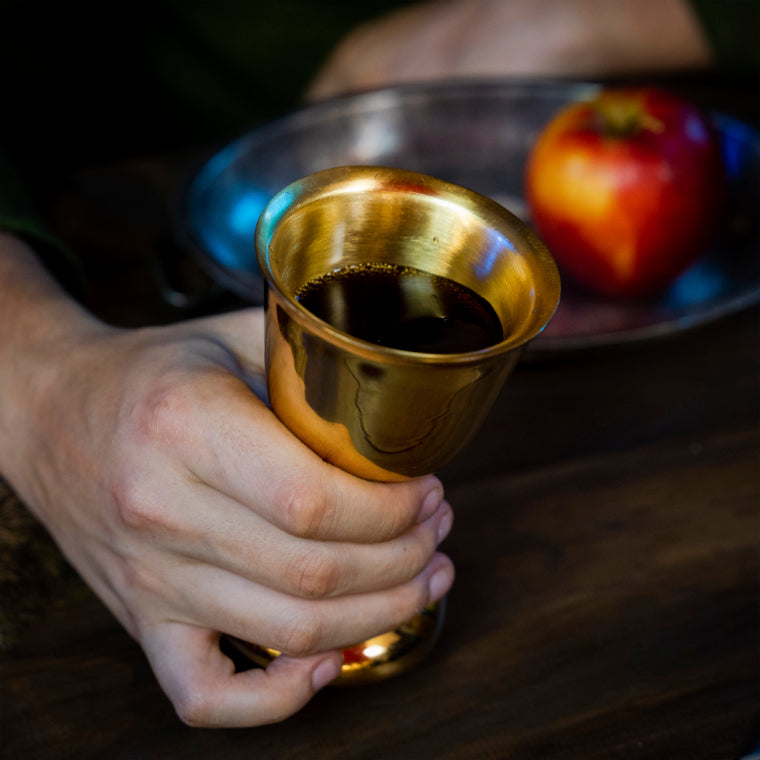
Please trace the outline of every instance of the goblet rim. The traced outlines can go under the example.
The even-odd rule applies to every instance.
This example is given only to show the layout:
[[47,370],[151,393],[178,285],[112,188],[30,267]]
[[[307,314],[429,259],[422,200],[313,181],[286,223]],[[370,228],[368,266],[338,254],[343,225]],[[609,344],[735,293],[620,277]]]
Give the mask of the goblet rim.
[[[420,364],[455,365],[480,364],[486,359],[523,348],[546,328],[559,306],[561,287],[559,271],[549,251],[525,222],[498,202],[469,188],[418,172],[392,167],[368,166],[341,166],[322,170],[290,183],[272,197],[262,212],[256,225],[255,242],[258,260],[266,285],[265,304],[274,293],[279,303],[294,321],[331,344],[365,358],[379,358],[399,364]],[[407,182],[418,192],[437,192],[444,196],[467,197],[469,210],[479,209],[478,217],[499,219],[522,234],[544,275],[547,295],[535,313],[535,325],[524,331],[508,335],[501,341],[477,350],[453,353],[429,353],[391,347],[363,340],[335,327],[306,308],[289,294],[270,265],[269,248],[272,233],[286,213],[293,213],[301,204],[310,203],[310,191],[329,181],[336,183],[333,193],[350,192],[336,184],[343,177],[374,179],[390,173]]]

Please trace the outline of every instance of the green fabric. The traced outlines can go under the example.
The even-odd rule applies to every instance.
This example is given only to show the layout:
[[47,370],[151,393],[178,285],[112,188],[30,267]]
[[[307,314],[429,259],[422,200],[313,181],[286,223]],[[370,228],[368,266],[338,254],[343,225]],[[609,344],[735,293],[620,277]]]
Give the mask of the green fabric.
[[719,68],[739,74],[760,73],[760,0],[690,0],[692,6],[712,47]]

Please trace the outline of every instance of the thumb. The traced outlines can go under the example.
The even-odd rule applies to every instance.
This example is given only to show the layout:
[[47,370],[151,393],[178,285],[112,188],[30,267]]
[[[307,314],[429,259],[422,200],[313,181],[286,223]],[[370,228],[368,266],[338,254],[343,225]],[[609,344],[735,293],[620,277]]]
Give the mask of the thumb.
[[194,320],[184,323],[195,331],[199,330],[211,333],[221,342],[238,354],[259,362],[263,368],[263,362],[265,342],[265,312],[263,307],[254,307]]
[[273,661],[265,670],[257,669],[236,673],[232,661],[219,650],[219,633],[180,623],[160,623],[144,633],[142,645],[159,683],[169,698],[182,721],[193,727],[252,727],[280,721],[297,712],[324,686],[339,674],[342,661],[341,652],[335,651],[302,658],[282,656]]
[[265,312],[263,307],[255,307],[188,321],[182,324],[181,329],[190,335],[203,335],[224,347],[225,352],[233,358],[234,366],[229,367],[259,398],[266,399],[265,338]]

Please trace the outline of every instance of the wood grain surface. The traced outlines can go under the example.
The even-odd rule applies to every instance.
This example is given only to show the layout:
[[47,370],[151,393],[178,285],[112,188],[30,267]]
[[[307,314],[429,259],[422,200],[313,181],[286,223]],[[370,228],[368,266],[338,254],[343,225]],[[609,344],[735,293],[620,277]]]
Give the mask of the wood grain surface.
[[[476,440],[441,475],[457,517],[445,547],[458,568],[444,631],[432,655],[413,671],[386,683],[350,689],[327,688],[298,715],[278,725],[250,730],[196,730],[183,725],[160,690],[140,649],[73,572],[64,573],[53,585],[47,610],[39,615],[18,645],[0,656],[0,755],[8,760],[78,758],[161,760],[185,758],[470,760],[619,760],[732,760],[749,751],[760,723],[760,348],[757,308],[701,328],[650,343],[524,361],[513,375]],[[165,231],[160,196],[176,166],[145,164],[87,172],[54,202],[61,226],[82,249],[99,252],[90,259],[90,276],[101,285],[91,303],[107,318],[127,325],[175,319],[179,313],[159,302],[150,272],[151,256]],[[234,308],[236,304],[221,300],[213,308]]]

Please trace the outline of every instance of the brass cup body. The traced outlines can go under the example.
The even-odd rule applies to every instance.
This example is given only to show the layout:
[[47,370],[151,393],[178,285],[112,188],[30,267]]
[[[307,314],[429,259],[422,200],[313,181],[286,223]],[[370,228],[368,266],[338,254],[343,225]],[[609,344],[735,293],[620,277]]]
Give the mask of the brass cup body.
[[[266,354],[269,400],[274,413],[298,438],[330,463],[369,480],[395,480],[431,473],[448,461],[473,437],[526,343],[545,327],[557,307],[560,289],[559,275],[549,252],[526,225],[494,201],[466,189],[421,174],[381,167],[342,167],[315,173],[286,187],[271,200],[259,219],[256,232],[257,257],[267,283]],[[504,340],[483,350],[458,354],[429,354],[403,351],[371,344],[339,331],[306,310],[296,301],[296,294],[308,282],[333,270],[369,262],[382,262],[412,267],[459,282],[489,300],[504,326]],[[401,670],[400,659],[416,660],[431,644],[441,620],[431,622],[429,612],[410,623],[376,663],[344,668],[346,680],[372,680]]]
[[[384,481],[431,473],[452,458],[473,436],[527,342],[546,326],[558,303],[560,285],[556,267],[546,248],[519,219],[494,202],[471,191],[421,174],[388,168],[344,167],[312,174],[281,191],[264,210],[256,230],[258,260],[267,283],[267,372],[271,407],[284,424],[325,460],[362,477]],[[489,300],[504,326],[505,340],[486,349],[464,354],[424,354],[377,346],[338,331],[303,308],[294,298],[304,284],[332,270],[368,262],[381,262],[409,266],[459,282]]]

